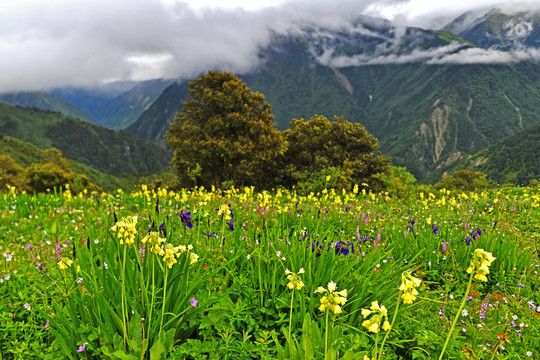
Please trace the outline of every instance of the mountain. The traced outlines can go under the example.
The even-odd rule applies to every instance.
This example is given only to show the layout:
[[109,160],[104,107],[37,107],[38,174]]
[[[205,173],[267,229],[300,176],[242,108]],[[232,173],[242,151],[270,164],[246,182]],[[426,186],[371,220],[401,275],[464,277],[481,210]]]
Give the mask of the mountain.
[[[351,94],[351,85],[339,70],[339,61],[347,61],[347,56],[354,61],[360,61],[367,57],[380,59],[384,62],[385,58],[394,54],[409,55],[419,48],[431,49],[450,44],[438,32],[414,28],[397,27],[388,21],[366,17],[359,17],[357,21],[351,24],[352,28],[330,29],[314,26],[302,28],[300,35],[284,35],[276,34],[273,42],[268,48],[262,49],[259,55],[264,65],[252,73],[240,75],[250,88],[263,94],[271,105],[279,129],[285,130],[292,118],[309,117],[315,114],[328,115],[343,115],[351,121],[364,121],[367,115]],[[163,138],[170,122],[181,108],[180,102],[188,97],[187,82],[176,82],[164,90],[160,97],[132,124],[126,130],[142,137],[165,145]],[[468,46],[462,42],[456,49]]]
[[44,92],[19,92],[15,93],[10,93],[0,94],[0,102],[12,105],[17,105],[23,107],[31,107],[46,110],[56,111],[65,115],[70,115],[89,122],[96,122],[96,120],[87,112],[73,103]]
[[540,179],[540,122],[509,137],[477,153],[438,167],[426,180],[430,182],[435,182],[441,179],[444,174],[452,173],[457,170],[469,168],[473,170],[483,172],[492,180],[500,184],[513,183],[523,185],[527,185],[531,180]]
[[57,148],[68,158],[92,167],[98,170],[116,175],[127,174],[142,174],[158,172],[170,164],[171,155],[166,150],[151,142],[142,140],[131,134],[124,131],[116,131],[97,126],[70,116],[65,116],[56,112],[42,110],[34,108],[25,108],[0,103],[0,134],[26,141],[42,149]]
[[[540,65],[530,61],[510,62],[503,64],[459,63],[471,51],[485,51],[470,41],[448,31],[435,31],[395,26],[383,20],[361,18],[351,28],[327,29],[312,26],[298,31],[293,35],[276,35],[271,45],[261,50],[260,55],[263,65],[253,72],[239,75],[252,90],[262,93],[271,105],[278,129],[285,130],[292,118],[309,118],[317,113],[330,118],[342,115],[348,120],[361,123],[379,139],[380,148],[383,153],[391,156],[395,165],[404,166],[419,179],[423,179],[444,163],[475,153],[537,123],[540,119]],[[160,97],[127,130],[139,136],[164,145],[163,136],[176,113],[181,110],[180,102],[188,96],[187,83],[178,82],[165,89]]]
[[126,128],[127,131],[136,135],[144,139],[150,140],[166,148],[164,136],[168,128],[168,124],[173,121],[175,116],[181,109],[181,100],[186,99],[189,95],[187,82],[175,82],[164,90],[158,98],[148,109],[144,111],[136,121]]
[[91,115],[99,125],[113,129],[124,129],[136,120],[140,115],[144,111],[157,99],[163,90],[174,81],[171,80],[156,79],[138,82],[120,82],[107,84],[99,87],[81,88],[59,88],[51,90],[50,94],[66,100],[78,106],[83,109]]
[[444,28],[482,47],[508,51],[529,48],[537,49],[540,45],[540,14],[529,11],[505,13],[503,10],[495,8],[484,14],[469,12],[462,15],[446,26]]

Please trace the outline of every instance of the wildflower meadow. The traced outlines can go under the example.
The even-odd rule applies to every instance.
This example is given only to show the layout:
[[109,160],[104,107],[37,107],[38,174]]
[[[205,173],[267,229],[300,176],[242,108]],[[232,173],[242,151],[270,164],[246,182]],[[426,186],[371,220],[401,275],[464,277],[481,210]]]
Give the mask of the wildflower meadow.
[[420,187],[407,194],[374,193],[360,185],[351,192],[328,190],[303,195],[287,190],[255,192],[253,188],[221,190],[199,188],[174,192],[163,188],[153,189],[143,186],[134,193],[72,192],[69,187],[41,195],[18,193],[13,187],[0,195],[0,359],[436,359],[540,359],[540,281],[538,276],[540,252],[540,187],[533,185],[472,192],[425,189]]

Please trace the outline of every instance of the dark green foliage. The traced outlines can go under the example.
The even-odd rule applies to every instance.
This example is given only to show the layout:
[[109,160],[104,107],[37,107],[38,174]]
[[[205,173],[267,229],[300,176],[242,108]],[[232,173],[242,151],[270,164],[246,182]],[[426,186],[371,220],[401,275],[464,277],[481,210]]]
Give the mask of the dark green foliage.
[[469,169],[455,171],[454,175],[448,175],[444,176],[441,182],[435,184],[435,189],[460,190],[467,191],[471,191],[488,188],[490,184],[486,178],[486,174],[479,172],[473,171]]
[[4,134],[29,142],[42,149],[51,148],[57,148],[68,158],[92,167],[98,170],[108,172],[115,175],[126,174],[137,174],[158,172],[166,167],[170,160],[170,154],[155,144],[140,139],[124,131],[115,131],[96,126],[72,117],[67,117],[54,112],[35,109],[28,109],[4,104],[0,104],[0,131]]
[[13,160],[10,156],[6,155],[0,154],[0,192],[7,190],[7,185],[14,186],[17,188],[25,188],[25,179],[23,175],[24,169]]
[[183,108],[169,128],[166,138],[168,144],[174,151],[173,165],[177,171],[181,186],[200,185],[221,187],[223,184],[241,186],[250,185],[263,186],[271,184],[272,174],[276,158],[282,151],[283,143],[281,134],[275,128],[270,107],[261,94],[252,92],[240,79],[233,74],[224,72],[212,71],[189,83],[190,98],[182,103]]
[[24,189],[33,192],[45,192],[69,188],[75,192],[79,192],[85,189],[91,191],[102,191],[102,189],[89,181],[88,177],[82,174],[77,174],[71,170],[69,160],[63,157],[62,153],[57,149],[49,149],[44,152],[44,163],[40,164],[33,164],[26,168],[24,172],[26,183]]
[[315,116],[307,121],[295,119],[291,121],[290,129],[284,132],[285,139],[288,147],[285,153],[285,161],[293,179],[297,182],[301,183],[313,181],[317,182],[321,175],[328,176],[332,179],[332,174],[326,169],[337,168],[333,173],[332,187],[350,190],[356,184],[366,183],[373,191],[379,191],[386,185],[372,175],[379,173],[390,174],[390,168],[389,159],[378,152],[378,141],[373,135],[369,134],[362,125],[346,121],[341,117],[334,117],[332,122],[323,116]]

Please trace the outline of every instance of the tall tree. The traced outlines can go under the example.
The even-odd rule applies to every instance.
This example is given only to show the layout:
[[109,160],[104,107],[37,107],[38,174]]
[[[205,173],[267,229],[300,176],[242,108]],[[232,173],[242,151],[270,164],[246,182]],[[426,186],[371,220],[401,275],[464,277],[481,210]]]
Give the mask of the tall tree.
[[390,162],[388,158],[380,154],[378,150],[378,140],[372,135],[360,124],[347,121],[337,115],[331,122],[325,116],[315,115],[308,121],[293,119],[290,124],[290,129],[286,130],[284,134],[288,146],[285,157],[293,178],[299,181],[315,182],[318,177],[331,175],[327,169],[335,169],[332,183],[335,187],[350,189],[356,184],[366,184],[376,191],[381,190],[385,183],[373,175],[380,173],[390,174]]
[[190,97],[182,103],[182,109],[171,124],[165,138],[169,147],[174,150],[174,156],[172,161],[182,186],[195,185],[213,185],[220,187],[225,184],[241,185],[253,185],[263,187],[273,185],[273,181],[276,157],[283,151],[283,141],[281,133],[276,129],[270,105],[265,100],[263,95],[250,90],[243,81],[233,74],[227,72],[211,71],[188,83]]

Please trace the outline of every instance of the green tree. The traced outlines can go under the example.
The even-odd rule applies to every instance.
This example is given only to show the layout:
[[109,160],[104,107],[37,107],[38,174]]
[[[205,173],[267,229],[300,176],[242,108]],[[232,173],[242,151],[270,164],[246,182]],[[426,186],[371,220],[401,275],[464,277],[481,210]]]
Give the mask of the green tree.
[[239,186],[250,185],[265,187],[274,185],[276,174],[276,159],[283,151],[283,141],[281,133],[276,129],[270,105],[264,99],[263,95],[250,90],[243,81],[233,74],[227,72],[211,71],[188,83],[190,97],[182,103],[182,108],[169,128],[165,138],[169,147],[174,150],[172,165],[176,170],[181,186],[203,185],[220,187],[224,184],[231,184]]
[[330,168],[338,168],[339,172],[331,182],[332,187],[350,189],[356,184],[364,184],[374,191],[379,191],[385,188],[385,181],[379,177],[374,177],[375,174],[390,174],[390,160],[378,152],[378,140],[372,135],[360,124],[347,121],[337,115],[331,122],[324,116],[315,115],[308,121],[293,119],[290,124],[290,128],[284,132],[287,148],[285,158],[293,181],[304,182],[308,179],[317,179]]
[[438,183],[433,186],[437,189],[444,188],[450,190],[457,190],[471,191],[479,189],[483,189],[489,187],[490,183],[487,179],[485,173],[474,171],[470,169],[462,169],[464,170],[459,170],[453,173],[453,175],[448,175],[444,176],[442,180]]
[[19,165],[8,155],[0,154],[0,191],[7,191],[7,185],[14,186],[20,190],[24,190],[26,187],[26,183],[25,179],[23,175],[24,169]]
[[44,158],[43,163],[39,164],[35,163],[27,167],[24,172],[29,190],[36,192],[45,192],[49,190],[64,188],[68,185],[73,191],[78,192],[84,189],[92,191],[103,191],[100,187],[90,182],[86,175],[73,172],[70,167],[70,163],[68,159],[64,158],[60,150],[56,149],[48,149],[43,152]]

